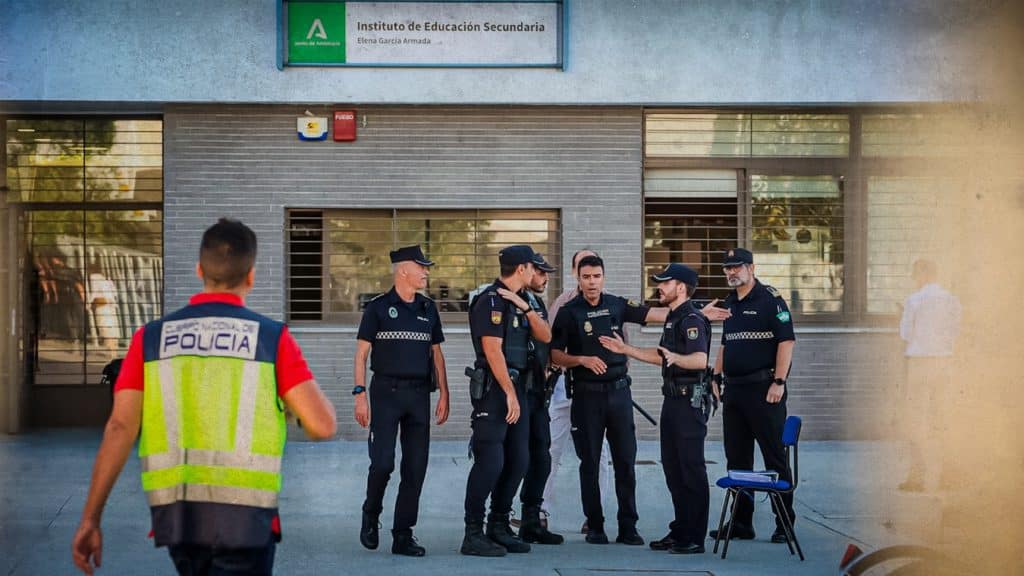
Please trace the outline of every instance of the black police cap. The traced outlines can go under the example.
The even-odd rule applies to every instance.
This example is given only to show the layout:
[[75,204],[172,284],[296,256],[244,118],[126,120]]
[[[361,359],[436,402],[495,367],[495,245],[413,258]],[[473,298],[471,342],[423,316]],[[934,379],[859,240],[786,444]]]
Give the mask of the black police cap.
[[728,266],[735,266],[745,264],[753,264],[753,254],[748,250],[741,248],[736,248],[725,251],[723,255],[723,267]]
[[515,266],[532,262],[534,256],[534,252],[530,246],[524,245],[514,245],[503,248],[499,253],[499,261],[502,266]]
[[404,261],[412,261],[424,266],[433,266],[434,262],[427,259],[423,253],[419,245],[414,245],[400,248],[390,252],[390,258],[392,263],[396,263]]
[[664,282],[670,280],[676,280],[694,286],[698,286],[698,273],[687,266],[677,263],[671,263],[661,273],[651,276],[651,279],[656,282]]
[[536,269],[541,271],[547,273],[555,272],[557,269],[545,260],[543,255],[540,253],[535,253],[532,259],[532,263]]

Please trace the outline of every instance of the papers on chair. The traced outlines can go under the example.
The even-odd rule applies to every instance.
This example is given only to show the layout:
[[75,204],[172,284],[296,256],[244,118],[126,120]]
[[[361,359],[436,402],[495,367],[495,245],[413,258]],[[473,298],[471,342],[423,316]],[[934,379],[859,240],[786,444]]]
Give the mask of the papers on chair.
[[772,484],[778,481],[778,472],[770,470],[762,470],[758,471],[752,470],[728,470],[728,477],[735,481],[747,483],[766,484]]

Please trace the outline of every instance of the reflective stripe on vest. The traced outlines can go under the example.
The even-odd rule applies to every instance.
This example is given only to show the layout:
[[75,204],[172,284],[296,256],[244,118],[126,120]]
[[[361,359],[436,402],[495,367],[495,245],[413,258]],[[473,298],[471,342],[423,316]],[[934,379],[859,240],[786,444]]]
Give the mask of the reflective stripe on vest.
[[[139,449],[142,466],[142,483],[151,507],[182,501],[232,504],[275,509],[281,485],[281,466],[286,430],[284,414],[278,403],[274,363],[256,359],[256,339],[260,337],[259,322],[238,318],[205,318],[193,319],[189,329],[199,331],[195,341],[202,342],[203,328],[216,325],[220,335],[234,327],[245,331],[252,340],[250,351],[230,351],[225,355],[215,346],[185,351],[162,345],[159,358],[147,357],[144,367],[143,423]],[[161,335],[161,342],[174,340]],[[152,327],[161,329],[160,322]]]

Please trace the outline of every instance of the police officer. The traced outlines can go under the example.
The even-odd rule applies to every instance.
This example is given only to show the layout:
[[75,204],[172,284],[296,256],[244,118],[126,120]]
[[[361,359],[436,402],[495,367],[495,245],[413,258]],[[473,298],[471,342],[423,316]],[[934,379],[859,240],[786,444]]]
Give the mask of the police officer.
[[[513,499],[528,466],[530,413],[525,397],[530,367],[528,355],[530,337],[542,342],[550,342],[550,330],[544,320],[517,294],[529,284],[534,273],[533,250],[524,244],[505,247],[499,254],[500,278],[478,295],[470,304],[470,328],[476,359],[471,373],[472,425],[472,450],[474,461],[467,482],[465,504],[465,536],[461,548],[463,554],[481,556],[504,556],[507,552],[518,553],[529,552],[531,548],[510,530],[509,519]],[[492,499],[486,534],[482,529],[488,494]]]
[[652,308],[604,292],[604,262],[599,256],[588,256],[581,259],[578,266],[580,294],[560,309],[554,322],[551,352],[553,362],[569,370],[567,386],[572,390],[571,418],[573,439],[580,461],[580,478],[583,507],[587,520],[586,542],[596,544],[607,544],[600,493],[598,471],[603,439],[607,436],[613,464],[618,505],[618,543],[641,545],[645,542],[635,529],[638,518],[635,495],[635,464],[637,444],[626,355],[607,350],[600,342],[599,336],[621,337],[624,322],[640,323],[664,321],[668,308]]
[[[358,333],[354,378],[355,418],[361,426],[371,428],[368,443],[370,460],[366,497],[363,507],[360,541],[367,549],[377,549],[379,542],[378,521],[387,484],[395,465],[396,438],[401,428],[402,459],[400,473],[401,477],[394,516],[392,553],[410,556],[423,556],[426,550],[416,542],[411,530],[417,521],[420,496],[428,462],[430,421],[430,394],[435,384],[441,393],[434,413],[438,424],[443,424],[448,417],[449,399],[444,360],[440,345],[444,340],[439,314],[434,302],[417,291],[426,288],[431,263],[417,244],[390,252],[394,273],[393,289],[369,301],[364,311]],[[369,355],[373,376],[368,392],[366,386],[366,360]]]
[[320,389],[287,326],[245,308],[244,299],[254,286],[257,239],[252,230],[237,220],[221,219],[203,233],[197,269],[204,290],[191,298],[187,306],[142,327],[134,335],[115,385],[114,404],[96,459],[88,495],[72,545],[73,562],[83,573],[92,574],[102,555],[100,520],[106,500],[141,430],[139,452],[142,463],[142,484],[151,508],[152,534],[156,546],[166,546],[179,574],[204,574],[227,565],[236,573],[271,575],[280,528],[277,506],[286,429],[284,406],[299,418],[308,437],[324,440],[335,435],[335,410]]
[[681,554],[704,553],[703,543],[708,521],[709,489],[704,456],[704,442],[707,432],[707,420],[710,407],[710,384],[707,380],[708,354],[710,350],[710,321],[689,301],[699,281],[697,272],[682,264],[673,263],[651,279],[658,284],[660,303],[670,308],[658,348],[642,349],[627,345],[618,337],[601,336],[601,343],[610,350],[645,362],[662,365],[663,399],[660,434],[662,466],[673,503],[675,515],[668,536],[650,543],[651,548]]
[[[780,480],[792,481],[782,438],[786,414],[786,379],[789,374],[795,340],[790,312],[783,298],[777,290],[756,280],[752,252],[741,248],[735,248],[724,253],[723,267],[728,284],[735,290],[724,300],[732,315],[724,323],[721,344],[715,363],[713,385],[716,395],[724,382],[723,431],[728,470],[750,470],[754,463],[754,440],[759,445],[766,468],[778,472]],[[732,538],[753,539],[753,499],[745,496],[738,499]],[[770,541],[783,544],[787,541],[778,510],[776,510],[776,528]],[[792,493],[782,496],[790,519],[796,519],[792,507]],[[711,530],[710,537],[717,538],[717,530]]]
[[[531,337],[529,344],[530,351],[528,376],[531,380],[526,396],[530,418],[529,447],[529,466],[521,487],[522,521],[519,536],[524,542],[554,545],[563,543],[564,539],[561,535],[550,532],[541,519],[544,488],[550,474],[552,462],[550,453],[551,439],[550,418],[547,407],[551,390],[547,389],[548,370],[550,355],[549,343]],[[535,271],[532,279],[523,293],[532,310],[544,321],[548,321],[547,309],[540,295],[544,293],[548,283],[548,274],[557,271],[538,253],[532,258]]]

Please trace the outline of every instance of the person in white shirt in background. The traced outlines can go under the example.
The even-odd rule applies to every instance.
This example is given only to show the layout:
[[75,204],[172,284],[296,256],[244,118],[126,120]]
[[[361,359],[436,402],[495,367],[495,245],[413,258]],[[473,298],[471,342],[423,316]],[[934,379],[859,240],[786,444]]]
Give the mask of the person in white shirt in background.
[[910,467],[907,477],[899,486],[900,490],[916,492],[935,489],[941,476],[943,435],[946,428],[942,406],[957,402],[957,396],[963,392],[954,386],[950,377],[955,342],[959,334],[962,309],[959,299],[937,283],[937,267],[933,261],[919,259],[913,263],[912,277],[919,289],[906,298],[900,323],[900,336],[906,343],[905,353],[907,369],[902,398],[906,408],[902,411],[903,431],[910,445]]

